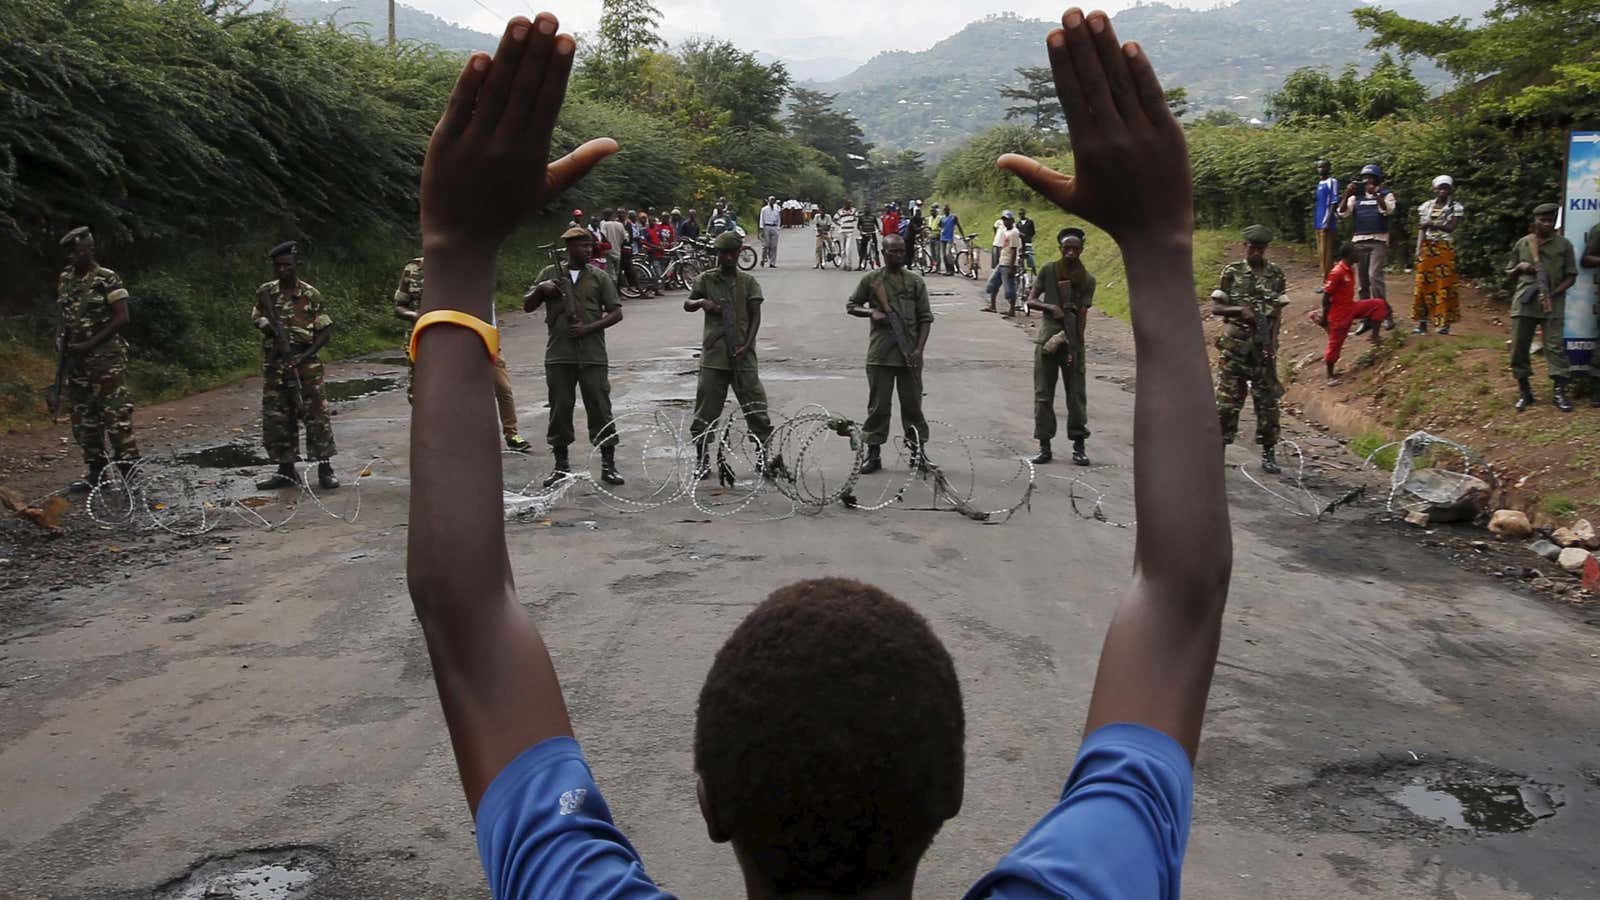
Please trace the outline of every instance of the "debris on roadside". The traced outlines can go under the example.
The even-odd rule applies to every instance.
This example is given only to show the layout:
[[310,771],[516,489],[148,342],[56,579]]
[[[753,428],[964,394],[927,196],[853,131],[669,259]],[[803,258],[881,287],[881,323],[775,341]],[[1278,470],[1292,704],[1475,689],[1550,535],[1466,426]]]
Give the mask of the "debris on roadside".
[[1488,526],[1489,531],[1503,538],[1522,538],[1531,536],[1533,532],[1533,527],[1526,514],[1519,510],[1511,509],[1502,509],[1494,512]]

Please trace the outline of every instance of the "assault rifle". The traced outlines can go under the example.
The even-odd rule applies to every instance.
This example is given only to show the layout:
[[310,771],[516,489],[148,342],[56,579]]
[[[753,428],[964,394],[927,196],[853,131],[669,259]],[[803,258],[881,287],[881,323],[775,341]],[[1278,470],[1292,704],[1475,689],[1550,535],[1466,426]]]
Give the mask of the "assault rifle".
[[1536,275],[1536,284],[1539,294],[1541,310],[1547,315],[1553,311],[1553,296],[1547,272],[1542,262],[1541,245],[1540,239],[1536,233],[1530,233],[1530,247],[1532,251]]
[[906,332],[904,323],[897,312],[889,301],[884,282],[887,275],[882,275],[878,280],[875,286],[875,293],[879,306],[886,315],[895,341],[904,356],[907,365],[911,364],[911,358],[915,350]]
[[280,371],[287,376],[286,381],[290,387],[292,403],[297,418],[303,417],[305,413],[302,382],[297,368],[291,364],[292,350],[287,329],[277,314],[276,306],[272,301],[266,287],[258,291],[258,306],[267,320],[272,334],[274,352]]
[[58,355],[58,361],[54,383],[46,389],[46,403],[48,411],[53,418],[59,414],[65,387],[65,380],[68,363],[67,338],[67,332],[64,326],[60,332],[57,343]]

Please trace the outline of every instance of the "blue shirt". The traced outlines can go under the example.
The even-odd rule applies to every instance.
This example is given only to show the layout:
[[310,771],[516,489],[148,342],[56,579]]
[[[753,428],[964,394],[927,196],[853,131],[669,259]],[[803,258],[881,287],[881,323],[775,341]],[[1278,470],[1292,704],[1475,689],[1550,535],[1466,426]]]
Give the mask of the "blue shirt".
[[1332,176],[1319,182],[1316,189],[1314,219],[1313,227],[1317,230],[1323,230],[1335,227],[1335,217],[1339,196],[1338,180]]
[[[1179,897],[1181,866],[1186,846],[1192,806],[1192,767],[1182,748],[1170,737],[1144,726],[1113,723],[1086,737],[1059,802],[967,895],[967,900],[1061,897],[1142,900]],[[639,855],[615,826],[575,740],[560,736],[526,750],[495,778],[480,801],[477,817],[479,852],[494,898],[506,900],[671,900],[645,874]]]
[[957,218],[953,215],[947,215],[941,218],[941,241],[954,243],[954,235]]

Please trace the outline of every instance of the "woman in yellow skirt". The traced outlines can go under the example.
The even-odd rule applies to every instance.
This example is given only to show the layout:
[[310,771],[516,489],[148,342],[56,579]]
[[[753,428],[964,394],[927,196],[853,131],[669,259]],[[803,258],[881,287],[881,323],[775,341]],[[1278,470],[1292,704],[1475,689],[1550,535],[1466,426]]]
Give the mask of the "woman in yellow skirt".
[[1418,207],[1418,244],[1416,258],[1413,316],[1416,321],[1414,333],[1426,334],[1430,320],[1440,335],[1448,335],[1451,323],[1460,319],[1455,245],[1455,232],[1464,215],[1464,206],[1452,199],[1454,188],[1452,176],[1441,175],[1433,180],[1434,197]]

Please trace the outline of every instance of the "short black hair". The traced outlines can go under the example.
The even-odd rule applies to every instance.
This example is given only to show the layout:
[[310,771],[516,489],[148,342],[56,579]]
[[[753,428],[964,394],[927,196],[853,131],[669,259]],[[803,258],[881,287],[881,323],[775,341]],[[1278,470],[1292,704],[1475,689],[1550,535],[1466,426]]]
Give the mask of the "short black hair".
[[775,591],[736,628],[715,658],[699,698],[693,757],[712,817],[780,894],[817,891],[853,895],[912,873],[943,822],[959,810],[964,772],[964,719],[959,684],[950,655],[921,614],[876,587],[844,578],[801,581]]
[[1335,255],[1336,259],[1345,260],[1356,257],[1356,252],[1357,248],[1354,242],[1347,241],[1340,244]]

